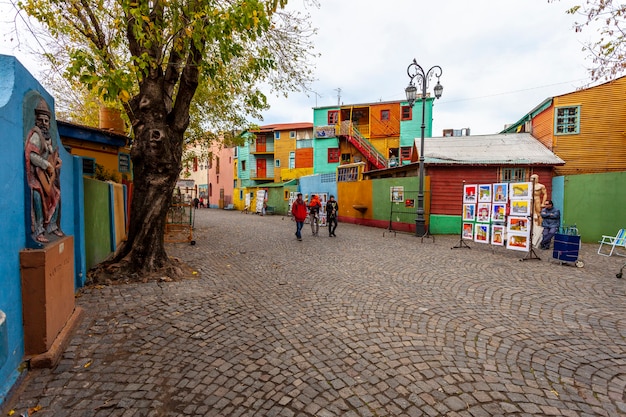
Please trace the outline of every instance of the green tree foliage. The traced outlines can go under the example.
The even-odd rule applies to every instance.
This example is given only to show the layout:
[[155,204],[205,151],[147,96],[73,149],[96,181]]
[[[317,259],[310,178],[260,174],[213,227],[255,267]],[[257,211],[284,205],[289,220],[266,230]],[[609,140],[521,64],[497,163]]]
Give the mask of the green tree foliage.
[[157,271],[175,274],[164,248],[164,234],[173,191],[182,166],[183,149],[186,143],[209,138],[235,138],[234,132],[244,130],[248,116],[260,118],[260,112],[267,108],[267,99],[259,88],[260,82],[271,86],[274,92],[293,91],[304,87],[311,78],[305,61],[313,55],[309,37],[312,32],[305,18],[285,11],[287,0],[62,0],[24,0],[20,6],[45,26],[58,47],[49,55],[66,69],[64,76],[73,83],[78,83],[104,103],[122,106],[132,127],[134,139],[131,154],[134,172],[134,185],[128,238],[107,263],[119,267],[118,272],[141,279],[141,275]]
[[590,53],[593,65],[590,69],[592,80],[610,80],[623,73],[626,68],[626,44],[625,31],[626,5],[608,0],[587,0],[583,3],[569,9],[566,13],[579,17],[580,21],[575,22],[574,26],[575,32],[582,32],[586,27],[597,31],[599,36],[585,45],[584,49]]

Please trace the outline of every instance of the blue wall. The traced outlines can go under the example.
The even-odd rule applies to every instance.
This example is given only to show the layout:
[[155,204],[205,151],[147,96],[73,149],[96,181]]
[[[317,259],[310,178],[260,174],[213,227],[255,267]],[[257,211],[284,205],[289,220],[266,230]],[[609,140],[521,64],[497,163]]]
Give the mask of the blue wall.
[[337,185],[334,174],[318,174],[316,175],[306,176],[299,178],[299,192],[303,192],[303,198],[306,194],[310,198],[312,193],[328,193],[329,196],[334,195],[337,199]]
[[[13,56],[0,55],[0,130],[3,150],[0,154],[0,190],[2,197],[0,201],[0,211],[3,217],[0,228],[0,309],[6,316],[6,322],[0,330],[0,351],[7,354],[0,354],[0,405],[4,402],[8,393],[19,377],[24,354],[24,342],[19,252],[33,245],[30,236],[30,215],[26,206],[28,187],[26,182],[25,167],[24,142],[26,134],[33,126],[34,114],[25,114],[24,109],[37,97],[44,98],[54,115],[53,98]],[[59,149],[59,154],[63,164],[61,171],[61,229],[67,235],[82,236],[81,223],[75,223],[76,212],[82,210],[82,195],[76,195],[76,180],[82,181],[82,166],[79,158],[74,158],[62,148],[56,127],[56,121],[53,116],[51,123],[51,134]],[[82,239],[75,239],[75,256],[76,260],[75,277],[84,276],[86,271],[79,269],[85,252],[80,247]]]

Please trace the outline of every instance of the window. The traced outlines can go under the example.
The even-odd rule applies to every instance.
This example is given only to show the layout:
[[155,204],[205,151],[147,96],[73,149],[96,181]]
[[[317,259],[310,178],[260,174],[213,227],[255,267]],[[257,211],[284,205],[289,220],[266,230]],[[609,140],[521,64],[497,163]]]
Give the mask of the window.
[[411,156],[412,147],[402,147],[401,150],[401,160],[410,160]]
[[276,140],[280,139],[280,131],[275,131],[274,134],[274,139],[276,139]]
[[500,182],[523,182],[526,180],[525,169],[523,168],[501,168],[500,177]]
[[305,139],[301,140],[297,140],[296,143],[296,149],[311,148],[313,147],[313,140],[311,139]]
[[352,166],[354,167],[349,167],[341,168],[341,166],[338,170],[338,182],[350,182],[357,181],[358,179],[358,166]]
[[556,108],[555,115],[555,134],[578,134],[580,125],[580,106],[575,106],[571,107],[562,107]]
[[412,108],[409,106],[402,106],[401,109],[401,120],[412,120]]
[[380,117],[381,120],[384,121],[389,121],[390,119],[390,111],[388,110],[381,110]]
[[333,125],[338,123],[338,118],[339,114],[338,110],[331,110],[329,111],[328,112],[328,123],[329,125]]
[[294,153],[293,151],[289,153],[289,169],[294,169],[295,167],[295,151]]
[[351,154],[347,153],[343,153],[345,154],[341,154],[341,162],[344,163],[350,163],[351,161]]
[[290,131],[290,134],[289,135],[290,139],[295,139],[296,137],[296,131]]
[[338,163],[340,159],[340,149],[338,148],[329,148],[328,151],[328,163]]
[[246,170],[246,161],[244,160],[242,161],[241,162],[241,168],[242,172],[245,172]]
[[280,167],[280,161],[281,160],[277,159],[275,161],[275,167]]
[[83,175],[90,176],[94,176],[95,172],[95,159],[86,157],[81,157],[82,161],[83,171]]
[[216,157],[216,167],[215,165],[216,171],[215,171],[219,176],[220,171],[219,166],[220,168],[220,161],[219,157]]
[[198,159],[199,158],[195,157],[193,159],[193,170],[194,172],[198,171]]
[[125,173],[130,172],[130,155],[125,153],[120,153],[118,156],[118,168],[119,172]]
[[238,147],[234,147],[233,150],[234,148],[233,153],[233,157],[236,158],[238,157]]

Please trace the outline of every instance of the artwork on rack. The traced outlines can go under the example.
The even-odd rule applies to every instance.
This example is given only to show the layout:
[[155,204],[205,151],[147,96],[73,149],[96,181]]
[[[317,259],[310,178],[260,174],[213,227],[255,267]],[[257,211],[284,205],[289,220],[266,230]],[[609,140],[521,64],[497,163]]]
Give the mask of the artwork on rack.
[[508,198],[508,183],[497,183],[493,185],[493,202],[496,203],[506,203]]
[[462,228],[462,239],[466,239],[473,240],[474,232],[474,224],[472,223],[465,223],[464,221]]
[[506,204],[502,203],[494,203],[492,207],[491,217],[491,221],[494,222],[505,222],[506,218]]
[[531,205],[529,200],[512,200],[510,204],[510,215],[517,216],[530,216],[530,209]]
[[463,200],[464,203],[476,203],[476,199],[477,187],[474,183],[474,185],[464,185],[464,189]]
[[463,204],[463,220],[466,221],[474,221],[475,219],[475,205],[473,204]]
[[399,203],[404,202],[404,187],[402,186],[391,186],[390,189],[391,202],[395,203]]
[[475,226],[475,231],[474,240],[475,242],[484,243],[489,243],[489,231],[490,227],[489,224],[484,224],[476,223]]
[[478,202],[486,202],[490,203],[492,199],[491,195],[492,189],[492,185],[490,184],[480,184],[478,187],[478,191],[479,195]]
[[510,216],[508,219],[508,232],[520,233],[529,234],[529,223],[528,218],[524,217],[518,217]]
[[494,224],[493,226],[492,224],[491,239],[491,244],[494,245],[503,246],[504,244],[505,225],[500,225]]
[[507,241],[506,248],[509,249],[523,251],[528,251],[529,249],[530,238],[529,238],[528,234],[507,233]]
[[485,223],[490,221],[490,216],[491,204],[489,203],[478,203],[476,214],[476,221]]
[[532,182],[521,182],[517,183],[510,183],[509,199],[514,200],[525,199],[530,200],[532,195]]

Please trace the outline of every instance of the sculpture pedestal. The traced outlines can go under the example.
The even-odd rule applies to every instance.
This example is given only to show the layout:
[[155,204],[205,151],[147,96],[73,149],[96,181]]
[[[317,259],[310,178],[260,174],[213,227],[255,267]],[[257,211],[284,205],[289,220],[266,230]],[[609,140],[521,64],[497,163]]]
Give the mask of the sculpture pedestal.
[[43,249],[27,249],[20,252],[20,263],[21,275],[25,352],[26,356],[42,354],[50,350],[58,336],[70,320],[74,312],[75,303],[74,292],[74,249],[72,236],[66,236],[46,245]]

